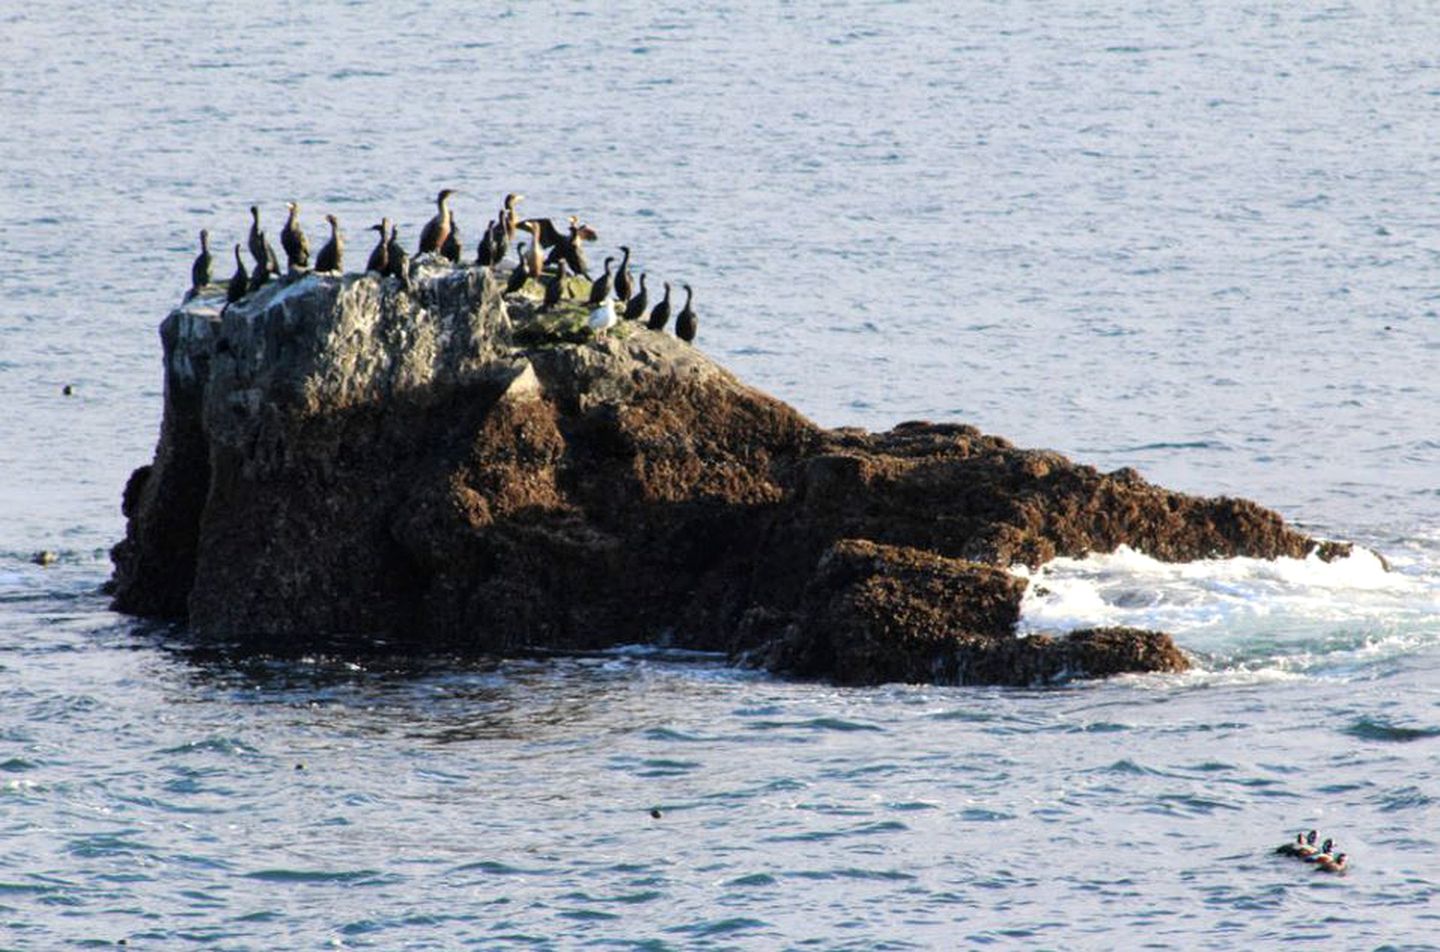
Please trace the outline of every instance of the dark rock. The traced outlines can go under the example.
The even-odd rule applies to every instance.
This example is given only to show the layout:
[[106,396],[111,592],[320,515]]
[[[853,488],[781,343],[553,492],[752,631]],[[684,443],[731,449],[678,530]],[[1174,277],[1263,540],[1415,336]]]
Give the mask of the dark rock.
[[1219,555],[1302,556],[1316,545],[1273,514],[1244,500],[1194,498],[1151,486],[1131,470],[1108,475],[1047,452],[1021,450],[967,426],[913,422],[884,433],[820,429],[784,403],[745,386],[690,345],[634,325],[622,325],[601,343],[582,338],[564,313],[539,318],[530,299],[505,299],[487,271],[420,259],[411,294],[390,277],[307,275],[268,285],[219,313],[212,298],[195,298],[162,323],[165,367],[164,420],[154,462],[137,470],[124,491],[127,537],[114,548],[116,609],[185,621],[204,638],[260,638],[288,648],[339,641],[500,652],[534,647],[579,650],[643,641],[764,658],[777,669],[862,683],[893,679],[1028,684],[1078,673],[1179,669],[1184,657],[1146,633],[1015,639],[1021,581],[1002,568],[1130,545],[1160,559],[1182,560]]

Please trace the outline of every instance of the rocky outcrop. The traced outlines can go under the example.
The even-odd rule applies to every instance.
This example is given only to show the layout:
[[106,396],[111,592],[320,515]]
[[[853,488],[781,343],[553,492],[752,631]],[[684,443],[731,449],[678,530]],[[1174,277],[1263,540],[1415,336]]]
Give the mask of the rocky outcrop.
[[373,275],[305,276],[269,285],[227,309],[202,295],[164,320],[165,410],[155,461],[135,472],[123,496],[128,535],[113,551],[118,610],[187,621],[200,636],[288,643],[402,643],[425,649],[506,652],[534,646],[583,650],[637,641],[727,651],[782,671],[854,682],[925,680],[976,683],[1032,683],[1070,676],[1184,668],[1184,659],[1163,635],[1115,630],[1053,639],[1013,635],[1024,582],[1002,569],[1127,544],[1160,558],[1303,555],[1316,544],[1252,502],[1171,494],[1126,470],[1106,475],[1048,452],[1024,451],[965,426],[910,423],[881,434],[819,428],[788,406],[739,382],[700,351],[667,335],[624,323],[602,342],[588,339],[578,309],[541,317],[525,295],[504,299],[490,272],[424,262],[411,292]]

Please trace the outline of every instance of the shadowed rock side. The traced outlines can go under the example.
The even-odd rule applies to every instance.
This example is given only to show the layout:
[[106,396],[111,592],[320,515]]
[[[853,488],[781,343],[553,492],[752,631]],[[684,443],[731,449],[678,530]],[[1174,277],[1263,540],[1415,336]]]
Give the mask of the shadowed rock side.
[[1106,475],[1047,452],[1021,451],[966,426],[910,423],[883,434],[820,429],[783,403],[745,386],[693,347],[631,323],[616,328],[604,342],[589,341],[565,315],[536,315],[533,299],[503,296],[488,270],[419,267],[412,294],[393,277],[305,275],[272,283],[222,312],[216,299],[196,298],[170,314],[160,328],[165,352],[165,415],[154,463],[136,471],[124,493],[128,537],[114,549],[116,609],[185,621],[201,636],[282,645],[402,643],[421,649],[509,652],[532,647],[590,649],[637,641],[729,652],[782,671],[859,683],[896,680],[1023,684],[1136,670],[1182,670],[1186,661],[1163,634],[1119,630],[1017,640],[1012,632],[1025,582],[1000,567],[1129,545],[1166,560],[1224,555],[1302,556],[1315,545],[1268,511],[1243,500],[1193,498],[1153,487],[1128,470]]

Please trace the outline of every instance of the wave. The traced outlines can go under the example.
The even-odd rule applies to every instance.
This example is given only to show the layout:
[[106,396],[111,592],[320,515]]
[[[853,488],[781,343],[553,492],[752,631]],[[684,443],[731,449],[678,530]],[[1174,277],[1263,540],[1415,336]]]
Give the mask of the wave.
[[1113,553],[1055,560],[1033,571],[1018,565],[1012,572],[1031,581],[1022,603],[1019,631],[1024,634],[1117,625],[1164,630],[1196,658],[1202,671],[1264,671],[1273,676],[1301,673],[1348,674],[1398,656],[1440,646],[1440,575],[1433,563],[1415,562],[1390,570],[1375,553],[1357,547],[1349,557],[1328,562],[1317,558],[1264,560],[1249,558],[1216,559],[1182,563],[1164,563],[1125,546]]

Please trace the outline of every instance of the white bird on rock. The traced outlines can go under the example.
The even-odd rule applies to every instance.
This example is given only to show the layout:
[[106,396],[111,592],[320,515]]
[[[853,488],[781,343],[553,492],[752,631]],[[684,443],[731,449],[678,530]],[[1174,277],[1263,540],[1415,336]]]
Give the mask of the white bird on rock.
[[594,332],[597,340],[604,338],[609,329],[615,326],[618,320],[615,310],[613,301],[608,295],[590,313],[588,322],[590,327]]

